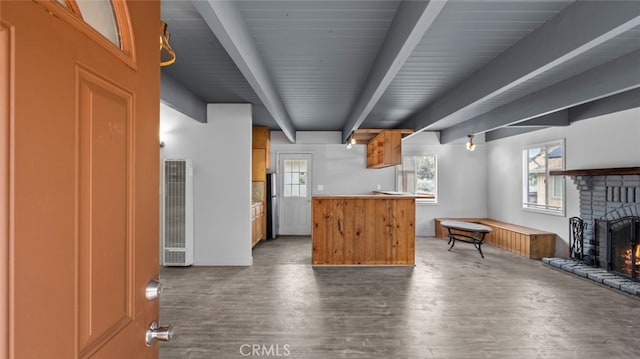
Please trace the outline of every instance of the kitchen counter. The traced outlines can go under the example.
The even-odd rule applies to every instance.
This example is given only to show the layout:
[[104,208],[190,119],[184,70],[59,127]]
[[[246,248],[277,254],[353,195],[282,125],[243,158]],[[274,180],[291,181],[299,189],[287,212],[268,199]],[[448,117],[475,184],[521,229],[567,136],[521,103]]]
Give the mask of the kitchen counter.
[[339,198],[346,199],[350,198],[355,199],[364,199],[368,198],[375,199],[388,198],[386,199],[401,198],[416,198],[416,196],[412,194],[391,194],[381,193],[377,194],[372,194],[348,195],[319,195],[321,196],[314,195],[313,198],[316,199],[330,199]]
[[312,201],[312,264],[319,265],[413,265],[415,261],[415,195],[373,195],[345,195],[313,196]]

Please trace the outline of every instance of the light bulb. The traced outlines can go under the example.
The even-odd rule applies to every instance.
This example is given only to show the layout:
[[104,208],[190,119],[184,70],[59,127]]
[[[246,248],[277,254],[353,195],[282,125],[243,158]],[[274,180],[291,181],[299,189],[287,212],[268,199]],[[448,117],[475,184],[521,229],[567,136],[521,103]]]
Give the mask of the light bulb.
[[472,151],[476,150],[475,149],[475,145],[476,146],[474,143],[470,142],[468,143],[467,144],[467,150]]
[[473,135],[468,135],[469,140],[466,144],[466,146],[467,150],[472,151],[474,151],[476,146],[473,142]]

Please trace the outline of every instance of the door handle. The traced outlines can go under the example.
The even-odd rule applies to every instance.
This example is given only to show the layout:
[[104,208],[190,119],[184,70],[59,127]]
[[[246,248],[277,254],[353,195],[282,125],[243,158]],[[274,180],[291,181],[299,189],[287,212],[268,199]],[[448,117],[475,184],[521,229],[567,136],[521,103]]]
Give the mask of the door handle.
[[156,279],[151,279],[148,283],[145,290],[145,296],[148,301],[154,300],[159,298],[163,290],[163,287],[160,281]]
[[168,325],[159,325],[154,320],[149,326],[146,332],[145,338],[145,342],[147,346],[151,346],[156,340],[166,342],[172,339],[174,334],[172,326]]

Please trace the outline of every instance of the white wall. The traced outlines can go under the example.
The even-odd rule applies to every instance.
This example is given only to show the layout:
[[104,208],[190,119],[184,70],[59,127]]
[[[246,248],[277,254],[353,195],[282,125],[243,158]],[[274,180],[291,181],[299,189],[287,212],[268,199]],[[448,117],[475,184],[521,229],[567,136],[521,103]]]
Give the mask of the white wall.
[[566,142],[565,155],[565,169],[576,169],[640,166],[640,108],[629,110],[577,122],[570,126],[550,128],[495,141],[488,142],[488,217],[495,219],[557,233],[556,256],[566,256],[568,252],[568,218],[579,215],[578,191],[569,177],[566,181],[566,216],[557,216],[532,212],[523,210],[521,205],[522,193],[522,147],[564,138]]
[[435,236],[434,218],[445,217],[474,217],[483,218],[487,217],[487,152],[482,136],[475,138],[476,148],[473,152],[466,150],[465,141],[445,145],[441,145],[435,133],[420,133],[403,141],[403,154],[411,155],[428,154],[436,154],[438,163],[438,204],[418,204],[416,211],[416,235],[421,236]]
[[[340,143],[341,132],[296,132],[296,144],[291,144],[281,131],[271,131],[271,170],[277,171],[278,155],[284,153],[311,153],[313,165],[312,171],[311,186],[313,195],[346,194],[369,194],[380,185],[383,190],[395,190],[394,177],[394,168],[372,169],[366,169],[366,145],[355,145],[350,149],[346,149],[346,145]],[[323,191],[317,191],[318,184],[324,187]]]
[[200,123],[163,104],[160,111],[161,122],[160,126],[161,140],[166,144],[161,150],[161,158],[183,159],[187,158],[193,160],[194,176],[194,199],[195,265],[252,265],[250,212],[251,194],[251,104],[208,104],[207,109],[207,123]]
[[[438,155],[438,204],[418,204],[416,214],[416,233],[420,236],[434,235],[433,217],[486,217],[558,233],[556,255],[563,255],[567,252],[568,218],[578,214],[578,192],[570,179],[566,186],[567,209],[565,218],[521,210],[521,188],[522,176],[521,147],[566,137],[566,169],[636,166],[640,166],[640,146],[637,139],[640,134],[640,108],[573,123],[570,127],[552,128],[485,143],[479,138],[475,152],[466,151],[463,142],[440,146],[435,133],[419,133],[403,141],[403,154],[434,154]],[[162,158],[190,158],[194,161],[195,242],[195,265],[250,265],[252,261],[250,237],[251,151],[251,106],[243,104],[213,104],[208,106],[208,124],[199,123],[166,106],[161,105],[161,133],[165,146],[161,151]],[[276,169],[278,153],[310,153],[313,157],[313,173],[311,181],[313,194],[368,194],[380,185],[383,190],[395,190],[395,168],[366,169],[366,145],[355,145],[349,151],[340,141],[340,132],[297,132],[297,144],[291,144],[281,132],[273,131],[271,135],[272,170]],[[317,185],[323,185],[323,192],[317,191]]]
[[[438,204],[418,204],[416,212],[416,232],[418,236],[434,235],[433,219],[437,217],[487,217],[486,177],[487,160],[486,146],[479,142],[474,153],[466,150],[463,142],[449,145],[440,145],[434,133],[419,133],[403,141],[403,153],[411,155],[426,154],[436,154],[438,158]],[[313,160],[313,170],[311,182],[313,195],[345,194],[369,194],[379,186],[384,190],[395,190],[395,167],[376,169],[366,169],[366,145],[355,145],[350,149],[346,149],[346,145],[341,144],[341,132],[296,132],[296,144],[291,144],[280,131],[271,131],[271,162],[272,170],[276,170],[278,155],[282,153],[311,153]],[[317,185],[323,185],[323,191],[317,191]]]

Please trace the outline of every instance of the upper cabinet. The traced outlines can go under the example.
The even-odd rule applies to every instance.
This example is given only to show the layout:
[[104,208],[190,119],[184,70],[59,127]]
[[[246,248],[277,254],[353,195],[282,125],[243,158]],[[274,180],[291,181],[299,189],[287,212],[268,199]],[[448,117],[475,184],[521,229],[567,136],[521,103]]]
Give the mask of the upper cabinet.
[[402,150],[401,146],[402,140],[402,132],[400,131],[386,130],[388,131],[381,131],[367,143],[367,168],[380,168],[397,165],[401,164],[401,156]]
[[270,133],[268,127],[253,127],[252,138],[252,181],[262,182],[266,182],[266,171],[270,166]]
[[252,148],[255,149],[264,149],[266,154],[265,163],[266,169],[270,168],[270,132],[269,128],[265,127],[253,127]]

